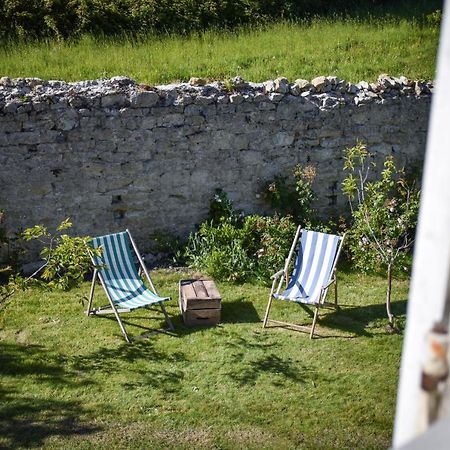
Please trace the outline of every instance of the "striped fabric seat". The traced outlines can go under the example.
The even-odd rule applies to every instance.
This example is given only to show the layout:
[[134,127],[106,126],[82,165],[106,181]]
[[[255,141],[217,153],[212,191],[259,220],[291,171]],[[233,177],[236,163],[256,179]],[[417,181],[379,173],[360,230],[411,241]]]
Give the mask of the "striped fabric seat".
[[338,251],[341,238],[338,236],[312,231],[302,230],[302,232],[294,268],[292,275],[287,287],[282,293],[274,294],[274,298],[293,301],[301,303],[312,304],[316,303],[325,298],[322,294],[322,288],[329,283],[335,263],[336,256]]
[[102,248],[101,256],[94,256],[93,261],[95,265],[99,267],[99,273],[103,286],[108,293],[112,301],[117,308],[133,309],[165,301],[171,299],[168,297],[159,297],[148,289],[144,284],[138,273],[132,256],[130,239],[127,231],[98,237],[92,239],[91,244],[94,248]]

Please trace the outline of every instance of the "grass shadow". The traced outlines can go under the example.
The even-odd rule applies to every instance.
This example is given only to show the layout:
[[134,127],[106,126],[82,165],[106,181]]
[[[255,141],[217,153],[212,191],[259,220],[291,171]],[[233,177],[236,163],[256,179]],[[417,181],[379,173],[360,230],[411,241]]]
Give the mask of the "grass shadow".
[[226,324],[253,323],[260,323],[261,321],[260,317],[252,302],[244,300],[244,297],[228,302],[222,302],[221,307],[220,322],[216,325],[205,325],[187,326],[184,322],[181,313],[170,317],[174,325],[174,330],[168,333],[180,338],[184,336],[203,331],[203,330],[211,328],[221,328],[221,326]]
[[[315,338],[342,338],[346,339],[353,338],[360,336],[371,337],[382,329],[387,331],[388,324],[385,304],[376,304],[360,306],[341,304],[340,302],[338,310],[322,308],[319,311],[319,316],[316,328],[314,334]],[[285,321],[292,323],[300,327],[305,327],[305,330],[296,329],[287,325],[269,323],[267,328],[279,328],[297,332],[303,334],[308,334],[312,323],[312,318],[314,309],[302,304],[293,303],[284,307],[289,307],[293,310]],[[392,311],[400,324],[400,331],[406,312],[407,300],[397,300],[392,303]],[[346,335],[335,334],[335,331],[340,331],[346,333]],[[273,319],[273,307],[271,317]],[[309,317],[306,320],[305,315]]]
[[231,302],[222,302],[221,321],[223,323],[257,323],[262,321],[259,315],[252,302],[246,301],[242,297],[238,299]]
[[140,387],[147,387],[160,390],[165,393],[177,391],[184,377],[183,371],[175,368],[176,364],[187,362],[185,356],[182,352],[174,352],[170,354],[156,349],[151,341],[143,340],[128,344],[124,343],[119,348],[101,348],[87,355],[79,355],[71,357],[71,363],[77,371],[86,372],[95,372],[107,375],[127,371],[131,374],[129,380],[120,382],[124,389],[130,390]]
[[313,377],[312,371],[306,366],[288,356],[287,357],[281,356],[277,350],[278,344],[270,335],[262,331],[260,332],[255,332],[252,337],[233,336],[233,339],[223,345],[232,350],[230,369],[227,373],[229,377],[240,385],[256,385],[260,377],[266,376],[270,377],[271,383],[276,386],[282,386],[288,381],[299,383],[304,383],[308,380]]
[[46,438],[54,436],[69,436],[93,434],[101,429],[89,423],[84,423],[81,418],[87,411],[79,401],[69,401],[50,398],[43,399],[36,396],[27,396],[17,388],[12,387],[6,388],[6,379],[12,377],[18,385],[22,382],[23,377],[36,377],[43,386],[59,386],[64,387],[70,384],[72,388],[81,385],[64,367],[64,362],[49,355],[45,348],[38,346],[28,346],[0,343],[0,374],[4,381],[0,390],[0,448],[25,448],[42,447]]
[[[387,321],[386,308],[385,304],[377,304],[357,306],[341,304],[339,310],[330,312],[319,319],[319,324],[344,331],[353,333],[358,336],[373,337],[374,331],[387,327]],[[393,315],[399,318],[403,318],[406,314],[407,300],[399,300],[392,302]]]
[[[145,332],[159,331],[163,328],[168,327],[163,316],[159,327],[151,327],[143,325],[139,322],[152,321],[159,320],[160,318],[153,317],[135,316],[125,319],[123,315],[121,315],[121,320],[124,326],[127,326],[126,330],[130,335],[128,327],[141,330]],[[114,315],[99,315],[94,318],[99,319],[111,321],[116,323],[119,331],[118,337],[120,335],[123,340],[123,336],[120,332],[120,329],[117,320]],[[130,336],[131,338],[136,337],[131,334]]]
[[291,381],[297,383],[305,383],[313,377],[312,370],[304,365],[290,359],[281,357],[273,352],[268,354],[247,362],[239,367],[239,371],[229,370],[228,376],[241,385],[256,385],[260,377],[269,375],[271,378],[271,383],[275,386],[281,386],[285,385],[286,381]]

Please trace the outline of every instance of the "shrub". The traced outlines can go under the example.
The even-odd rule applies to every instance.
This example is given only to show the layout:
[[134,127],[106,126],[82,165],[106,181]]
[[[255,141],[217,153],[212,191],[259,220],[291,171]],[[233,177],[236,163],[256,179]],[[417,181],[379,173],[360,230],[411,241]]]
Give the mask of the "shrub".
[[227,219],[222,219],[217,222],[203,222],[196,233],[192,233],[189,237],[185,252],[185,256],[189,265],[194,268],[203,272],[219,280],[242,281],[248,278],[253,273],[254,267],[254,262],[247,252],[243,245],[246,239],[244,237],[245,231]]
[[290,216],[281,217],[277,215],[273,217],[266,217],[255,215],[246,218],[243,228],[248,230],[246,235],[252,237],[252,241],[246,243],[250,251],[256,258],[256,269],[254,274],[258,279],[268,283],[271,275],[276,271],[283,268],[285,259],[287,256],[295,234],[296,229],[296,225]]
[[[20,0],[0,0],[0,38],[24,38],[28,39],[51,38],[75,38],[83,34],[90,34],[96,36],[119,36],[124,34],[136,36],[170,32],[182,34],[220,28],[231,29],[239,26],[262,24],[275,20],[293,20],[322,15],[344,14],[357,11],[373,12],[373,0],[360,1],[340,0],[332,2],[324,0],[146,0],[38,0],[31,1]],[[429,21],[436,24],[439,17],[438,12],[429,16]],[[431,11],[436,2],[421,9]],[[384,11],[380,6],[379,11]]]
[[34,281],[39,285],[48,288],[55,288],[67,290],[77,286],[84,280],[84,276],[92,269],[92,265],[91,256],[99,252],[90,246],[91,237],[71,237],[63,232],[72,227],[72,223],[67,219],[60,223],[54,234],[50,233],[47,228],[41,225],[37,225],[24,231],[23,236],[25,241],[38,240],[43,246],[40,254],[44,262],[39,272],[41,278]]
[[237,223],[242,217],[242,213],[235,210],[232,203],[228,198],[227,194],[222,190],[222,189],[218,188],[214,190],[214,194],[210,201],[209,206],[208,219],[206,220],[216,223],[220,222],[223,219],[232,223]]
[[391,156],[386,157],[380,178],[370,182],[371,171],[376,166],[369,162],[371,156],[363,142],[358,142],[356,146],[345,150],[344,170],[349,172],[343,183],[343,192],[348,196],[351,208],[353,222],[351,226],[347,245],[350,249],[353,261],[357,267],[364,271],[377,270],[386,270],[388,281],[386,303],[387,313],[390,325],[394,326],[394,317],[391,311],[391,290],[392,272],[394,268],[409,270],[409,256],[408,252],[413,243],[419,205],[420,193],[414,180],[408,180],[403,170],[397,168]]
[[316,175],[316,169],[312,166],[303,167],[297,164],[292,174],[294,179],[293,182],[286,177],[282,176],[276,176],[274,180],[268,183],[264,188],[263,195],[275,213],[282,216],[291,215],[295,221],[303,226],[310,226],[312,223],[317,222],[315,210],[313,209],[312,204],[316,197],[313,190],[313,185]]
[[282,265],[287,254],[294,235],[296,226],[291,217],[267,217],[252,215],[244,217],[236,213],[226,195],[223,191],[217,191],[210,204],[209,220],[201,224],[198,231],[190,235],[184,254],[189,265],[219,280],[240,281],[256,278],[268,282],[268,277]]
[[72,227],[72,223],[67,219],[60,223],[54,234],[50,233],[46,227],[39,225],[26,229],[22,234],[25,241],[38,240],[43,246],[40,254],[43,260],[42,266],[30,277],[26,278],[17,273],[11,274],[7,282],[0,286],[0,306],[4,305],[6,300],[17,290],[24,290],[32,286],[47,289],[57,289],[68,290],[79,285],[83,281],[85,276],[92,268],[91,255],[99,253],[99,250],[94,250],[89,244],[91,237],[71,237],[63,232]]

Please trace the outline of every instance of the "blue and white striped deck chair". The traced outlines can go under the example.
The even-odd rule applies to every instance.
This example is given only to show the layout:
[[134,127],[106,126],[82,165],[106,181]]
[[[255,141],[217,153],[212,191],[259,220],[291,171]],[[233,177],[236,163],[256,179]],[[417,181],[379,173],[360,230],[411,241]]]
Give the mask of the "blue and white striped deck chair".
[[[101,256],[93,256],[94,272],[86,315],[114,314],[119,324],[121,330],[127,342],[132,342],[118,313],[129,312],[137,308],[159,305],[164,315],[169,330],[173,329],[172,323],[165,309],[163,302],[170,300],[170,297],[160,297],[157,292],[143,261],[131,236],[130,232],[127,230],[123,232],[92,238],[91,245],[95,248],[101,248]],[[109,300],[109,306],[92,309],[94,290],[97,276],[98,276]],[[146,287],[137,270],[133,254],[135,255],[144,274],[149,284],[150,289]],[[149,333],[138,336],[145,337]]]
[[[315,307],[313,322],[310,331],[310,338],[313,337],[320,307],[331,307],[338,308],[337,301],[337,289],[336,266],[345,236],[338,236],[319,232],[304,230],[298,227],[289,255],[285,262],[284,268],[272,276],[272,287],[262,327],[266,327],[269,321],[281,325],[289,326],[303,331],[305,327],[294,324],[269,319],[269,314],[273,299],[292,301],[302,305]],[[334,303],[326,303],[325,300],[329,286],[335,284],[335,296]],[[292,277],[288,280],[288,272],[290,263],[297,245],[299,241]],[[282,292],[285,279],[287,285]]]

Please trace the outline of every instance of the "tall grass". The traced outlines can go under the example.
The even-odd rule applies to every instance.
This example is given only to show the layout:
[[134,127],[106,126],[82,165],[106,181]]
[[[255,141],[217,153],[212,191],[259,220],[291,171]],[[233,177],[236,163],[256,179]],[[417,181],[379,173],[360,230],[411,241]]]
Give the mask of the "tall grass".
[[220,79],[240,75],[251,81],[261,81],[280,76],[285,76],[292,80],[299,78],[310,79],[318,75],[335,75],[350,81],[373,80],[381,73],[388,73],[395,76],[402,74],[415,79],[432,79],[434,75],[435,59],[438,39],[438,29],[436,25],[420,23],[414,20],[376,19],[317,19],[300,24],[279,23],[268,26],[229,32],[210,31],[185,37],[170,36],[162,37],[150,36],[139,40],[125,37],[121,39],[97,39],[86,37],[74,42],[11,43],[0,48],[0,74],[12,77],[39,77],[45,79],[63,79],[68,81],[125,75],[144,83],[154,84],[188,80],[192,75]]

